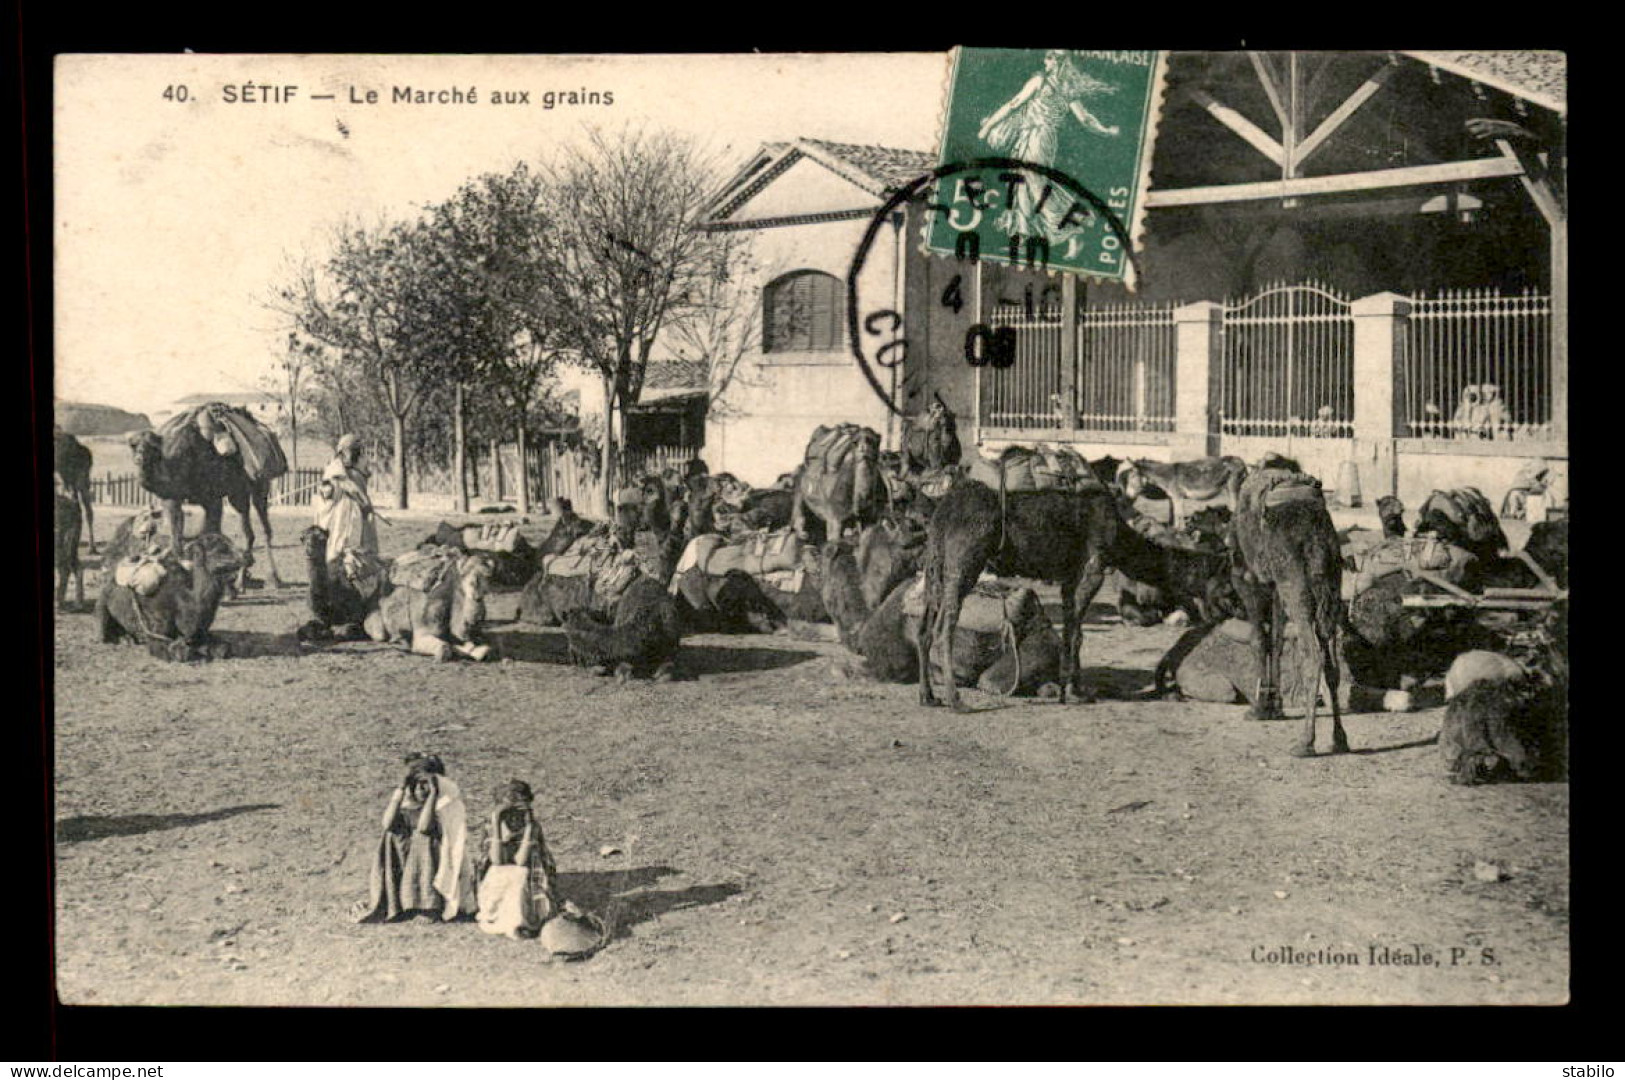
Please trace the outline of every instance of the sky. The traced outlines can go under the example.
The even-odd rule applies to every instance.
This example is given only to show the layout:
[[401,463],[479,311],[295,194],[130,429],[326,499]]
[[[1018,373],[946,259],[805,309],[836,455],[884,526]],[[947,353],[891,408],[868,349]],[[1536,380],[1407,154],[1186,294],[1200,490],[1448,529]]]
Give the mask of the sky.
[[[287,331],[264,303],[299,258],[322,259],[335,225],[409,216],[476,175],[542,157],[579,137],[584,125],[640,125],[694,136],[729,164],[743,164],[761,143],[806,137],[931,151],[936,140],[948,72],[948,54],[854,54],[594,57],[83,55],[58,57],[55,74],[55,391],[58,399],[109,405],[151,415],[184,395],[262,389]],[[412,104],[392,100],[396,89],[475,92],[475,102]],[[613,104],[568,104],[568,92],[612,95]],[[492,103],[494,90],[529,102]]]

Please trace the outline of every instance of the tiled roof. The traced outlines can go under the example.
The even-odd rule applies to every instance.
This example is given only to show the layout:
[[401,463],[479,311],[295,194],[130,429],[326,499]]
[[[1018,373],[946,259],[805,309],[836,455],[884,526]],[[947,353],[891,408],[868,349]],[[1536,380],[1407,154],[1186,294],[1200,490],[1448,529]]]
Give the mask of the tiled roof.
[[704,389],[707,385],[707,364],[702,360],[675,359],[651,362],[646,369],[643,385],[644,390],[671,389]]
[[815,139],[799,139],[795,146],[805,149],[810,147],[838,160],[873,181],[872,187],[879,189],[902,186],[934,168],[936,164],[934,155],[921,151],[860,144],[851,144]]
[[173,404],[179,406],[188,406],[218,402],[231,405],[260,404],[276,403],[281,399],[275,394],[259,391],[200,393],[191,394],[178,399]]
[[1413,51],[1410,56],[1461,76],[1473,79],[1559,112],[1566,112],[1566,54],[1557,51],[1535,50]]

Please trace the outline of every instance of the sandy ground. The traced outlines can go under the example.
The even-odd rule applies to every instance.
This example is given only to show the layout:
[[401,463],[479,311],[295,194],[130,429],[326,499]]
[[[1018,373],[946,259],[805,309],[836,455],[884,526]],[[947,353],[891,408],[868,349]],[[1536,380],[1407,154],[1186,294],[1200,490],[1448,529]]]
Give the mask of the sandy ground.
[[[182,666],[95,641],[89,614],[62,614],[55,624],[57,990],[66,1004],[395,1005],[1298,1003],[1559,1003],[1569,995],[1568,785],[1456,788],[1444,783],[1435,745],[1442,709],[1349,717],[1354,754],[1298,760],[1286,755],[1296,725],[1245,722],[1242,707],[1138,699],[1176,629],[1123,627],[1104,603],[1086,627],[1083,661],[1103,700],[1087,707],[1003,701],[968,691],[968,715],[918,708],[913,687],[853,682],[841,676],[840,645],[764,636],[687,638],[676,683],[619,685],[565,665],[560,632],[511,624],[515,595],[490,600],[498,662],[443,664],[365,643],[300,656],[290,633],[306,616],[295,514],[276,517],[279,565],[291,584],[223,607],[215,628],[251,657]],[[411,749],[439,751],[478,816],[502,780],[528,779],[568,897],[611,922],[615,937],[587,962],[550,962],[539,945],[484,936],[473,924],[354,925],[346,909],[364,895],[377,818]],[[434,522],[404,520],[384,532],[386,553],[409,548]],[[109,507],[96,521],[103,539],[122,516]]]

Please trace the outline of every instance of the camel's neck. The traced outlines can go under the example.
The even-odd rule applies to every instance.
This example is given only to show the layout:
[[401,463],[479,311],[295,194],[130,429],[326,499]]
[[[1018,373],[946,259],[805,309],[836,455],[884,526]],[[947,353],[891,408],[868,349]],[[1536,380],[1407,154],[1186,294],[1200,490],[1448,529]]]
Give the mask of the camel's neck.
[[1110,554],[1112,566],[1137,583],[1162,588],[1167,582],[1165,551],[1120,518]]

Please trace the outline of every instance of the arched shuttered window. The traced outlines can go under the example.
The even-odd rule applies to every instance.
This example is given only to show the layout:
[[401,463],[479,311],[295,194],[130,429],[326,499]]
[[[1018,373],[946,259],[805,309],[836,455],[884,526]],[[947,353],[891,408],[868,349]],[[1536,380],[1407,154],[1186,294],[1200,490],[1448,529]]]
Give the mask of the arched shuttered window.
[[843,313],[840,281],[832,275],[812,270],[802,270],[783,275],[767,285],[764,290],[763,335],[765,352],[834,350],[842,347],[843,339],[841,324]]

